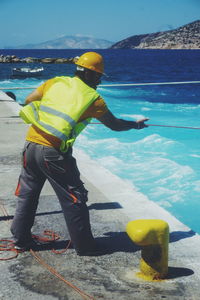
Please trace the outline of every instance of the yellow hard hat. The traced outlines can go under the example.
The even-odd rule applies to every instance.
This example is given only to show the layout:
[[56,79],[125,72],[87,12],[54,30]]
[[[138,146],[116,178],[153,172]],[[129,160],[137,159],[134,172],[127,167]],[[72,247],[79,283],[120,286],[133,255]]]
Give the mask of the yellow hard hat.
[[75,62],[76,65],[86,68],[99,73],[103,73],[104,71],[104,66],[103,57],[99,54],[95,52],[86,52],[78,58]]

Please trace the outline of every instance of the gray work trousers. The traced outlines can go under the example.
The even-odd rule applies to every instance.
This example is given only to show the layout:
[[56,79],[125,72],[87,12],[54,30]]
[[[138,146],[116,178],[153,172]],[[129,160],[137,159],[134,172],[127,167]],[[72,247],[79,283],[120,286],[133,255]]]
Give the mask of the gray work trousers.
[[84,187],[83,183],[80,178],[80,174],[76,164],[76,161],[72,154],[71,148],[67,153],[63,153],[56,149],[31,142],[26,142],[23,151],[23,164],[16,192],[18,199],[16,210],[11,227],[11,231],[17,244],[25,244],[31,240],[31,229],[33,225],[38,204],[39,196],[46,179],[49,181],[55,192],[59,200],[70,236],[73,246],[77,252],[87,250],[94,246],[94,239],[91,231],[88,208],[86,204],[87,198],[87,191]]

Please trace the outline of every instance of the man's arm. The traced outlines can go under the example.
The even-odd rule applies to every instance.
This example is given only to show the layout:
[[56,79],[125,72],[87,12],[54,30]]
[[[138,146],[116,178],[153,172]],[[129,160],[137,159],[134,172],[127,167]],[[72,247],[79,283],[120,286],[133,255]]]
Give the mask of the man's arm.
[[136,121],[132,121],[120,119],[116,118],[111,112],[109,109],[104,115],[98,118],[98,120],[104,124],[104,125],[112,130],[117,131],[126,131],[134,128],[135,129],[141,129],[149,126],[144,123],[150,119],[147,118]]
[[25,104],[28,104],[34,101],[40,101],[42,97],[43,94],[36,89],[37,90],[35,90],[30,94],[26,97]]

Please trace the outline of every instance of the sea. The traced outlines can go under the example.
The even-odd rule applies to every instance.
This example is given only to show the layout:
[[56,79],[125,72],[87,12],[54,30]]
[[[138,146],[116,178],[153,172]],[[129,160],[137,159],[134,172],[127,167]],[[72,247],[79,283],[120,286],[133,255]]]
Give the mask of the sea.
[[[200,83],[193,83],[200,80],[200,50],[170,50],[106,49],[104,50],[95,50],[103,55],[105,62],[105,74],[102,79],[102,85],[98,87],[98,91],[105,100],[109,108],[116,117],[131,120],[137,120],[143,118],[149,118],[147,124],[156,125],[140,130],[132,130],[124,132],[114,132],[101,124],[90,124],[76,141],[75,147],[83,150],[94,160],[124,180],[134,185],[136,189],[168,211],[194,231],[200,234]],[[38,78],[17,79],[11,77],[12,67],[27,66],[22,63],[18,64],[0,63],[0,88],[17,88],[12,91],[16,94],[18,102],[23,103],[26,97],[32,90],[46,80],[55,76],[73,75],[76,66],[69,64],[43,64],[44,72],[42,76]],[[15,55],[21,58],[26,57],[64,57],[71,58],[91,50],[39,50],[6,49],[0,50],[0,54],[7,55]],[[35,67],[41,65],[36,63],[27,65]],[[126,201],[134,201],[133,198]]]

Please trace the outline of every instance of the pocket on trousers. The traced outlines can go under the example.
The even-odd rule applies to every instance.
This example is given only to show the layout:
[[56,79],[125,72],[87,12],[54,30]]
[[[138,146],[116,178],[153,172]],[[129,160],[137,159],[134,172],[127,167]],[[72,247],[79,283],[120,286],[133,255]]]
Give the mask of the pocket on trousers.
[[51,172],[64,173],[66,172],[64,158],[62,154],[57,150],[53,148],[44,146],[43,149],[43,155],[45,164],[47,169]]
[[73,199],[76,200],[73,202],[82,203],[86,203],[88,200],[88,192],[85,188],[83,184],[79,186],[74,188],[69,189]]
[[27,163],[26,155],[26,151],[30,143],[31,142],[26,141],[24,145],[24,147],[22,151],[21,160],[21,162],[24,168],[26,167]]

